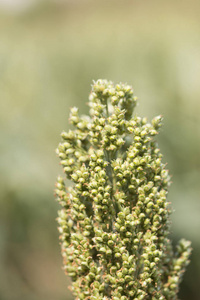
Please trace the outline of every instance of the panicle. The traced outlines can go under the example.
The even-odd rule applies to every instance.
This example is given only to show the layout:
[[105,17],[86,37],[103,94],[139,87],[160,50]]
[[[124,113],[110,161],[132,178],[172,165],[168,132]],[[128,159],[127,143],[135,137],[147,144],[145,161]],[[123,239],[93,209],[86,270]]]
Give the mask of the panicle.
[[190,242],[181,240],[174,251],[169,237],[169,231],[171,210],[167,199],[170,177],[162,160],[162,156],[155,140],[162,122],[162,116],[155,117],[149,124],[146,118],[141,118],[133,114],[137,101],[132,88],[128,85],[122,83],[115,85],[111,82],[106,80],[98,80],[93,83],[89,98],[90,116],[80,116],[77,108],[71,108],[70,121],[75,129],[61,134],[62,140],[56,151],[59,157],[66,178],[73,183],[70,188],[66,188],[64,179],[59,176],[56,185],[56,196],[61,205],[58,218],[60,237],[65,271],[72,278],[72,290],[77,300],[87,299],[98,300],[102,299],[123,300],[132,299],[136,300],[147,299],[173,300],[177,298],[179,287],[183,274],[188,263],[191,250]]

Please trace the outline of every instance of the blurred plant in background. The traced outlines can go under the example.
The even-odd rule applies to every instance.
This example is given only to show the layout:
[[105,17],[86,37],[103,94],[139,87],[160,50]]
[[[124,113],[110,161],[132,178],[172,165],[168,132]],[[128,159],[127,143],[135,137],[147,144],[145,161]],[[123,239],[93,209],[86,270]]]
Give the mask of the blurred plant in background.
[[[0,299],[6,300],[41,299],[65,299],[68,284],[61,269],[60,248],[55,241],[58,237],[55,218],[57,205],[54,201],[52,186],[55,181],[55,174],[62,171],[57,166],[54,150],[59,142],[59,134],[66,126],[69,107],[78,105],[81,113],[85,113],[87,98],[91,81],[98,78],[109,78],[115,81],[129,82],[135,88],[140,99],[140,104],[137,108],[138,114],[145,115],[150,119],[155,115],[161,113],[164,117],[164,129],[158,140],[161,150],[173,176],[173,182],[168,199],[172,201],[176,213],[173,217],[172,237],[175,243],[182,236],[191,240],[194,249],[189,267],[181,288],[180,299],[199,299],[200,263],[199,259],[200,199],[199,177],[200,173],[199,151],[200,145],[200,121],[199,117],[200,105],[200,88],[199,84],[200,72],[200,23],[199,16],[200,4],[198,0],[168,1],[164,3],[157,0],[149,1],[103,1],[99,4],[89,1],[64,1],[43,1],[20,14],[0,12],[0,31],[1,35],[0,54],[0,86],[1,108],[0,113],[1,135],[1,155],[0,166],[1,170],[0,249]],[[67,299],[72,299],[70,294]]]

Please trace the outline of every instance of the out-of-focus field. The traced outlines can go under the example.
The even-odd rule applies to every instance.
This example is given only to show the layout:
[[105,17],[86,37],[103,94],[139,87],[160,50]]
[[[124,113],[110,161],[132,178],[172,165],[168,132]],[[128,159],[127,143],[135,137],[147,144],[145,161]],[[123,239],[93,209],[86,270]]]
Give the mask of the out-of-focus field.
[[91,81],[99,78],[127,82],[133,86],[140,103],[135,112],[150,119],[159,114],[164,115],[164,123],[158,141],[171,174],[173,183],[170,189],[169,198],[175,211],[172,217],[172,237],[175,243],[179,238],[184,237],[192,241],[193,249],[192,261],[181,285],[180,300],[198,300],[200,291],[200,237],[200,90],[200,2],[195,0],[175,1],[126,1],[79,1],[73,0],[61,5],[51,3],[35,7],[31,10],[18,14],[0,12],[0,97],[1,101],[0,118],[1,133],[0,144],[0,170],[1,174],[0,187],[1,192],[0,209],[0,300],[55,300],[73,299],[67,288],[69,281],[62,270],[62,262],[59,245],[56,220],[58,207],[53,195],[54,183],[58,174],[62,172],[55,154],[55,149],[60,140],[60,132],[64,129],[68,130],[68,119],[69,107],[77,105],[82,113],[86,113]]

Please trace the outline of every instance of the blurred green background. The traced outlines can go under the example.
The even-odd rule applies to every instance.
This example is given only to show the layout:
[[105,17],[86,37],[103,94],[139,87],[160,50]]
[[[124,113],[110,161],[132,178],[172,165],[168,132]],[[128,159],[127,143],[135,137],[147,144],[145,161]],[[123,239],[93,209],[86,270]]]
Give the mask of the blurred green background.
[[0,184],[1,193],[0,208],[0,300],[55,300],[73,299],[68,289],[69,281],[63,273],[56,221],[58,206],[54,199],[53,190],[57,175],[62,172],[55,150],[60,140],[60,132],[64,129],[68,130],[68,115],[70,106],[78,106],[82,114],[88,111],[86,104],[93,79],[104,78],[117,82],[126,82],[134,87],[135,93],[139,98],[137,113],[150,119],[159,114],[164,115],[164,123],[158,141],[171,174],[173,183],[170,189],[169,198],[175,211],[172,217],[171,233],[174,243],[183,236],[192,241],[193,249],[192,260],[181,286],[180,299],[199,299],[200,287],[200,183],[200,47],[200,2],[196,0],[161,1],[157,0],[91,1],[87,0],[59,1],[36,1],[29,6],[29,1],[12,1],[7,2],[0,0],[0,97],[1,101],[0,118],[1,131],[0,164],[1,177]]

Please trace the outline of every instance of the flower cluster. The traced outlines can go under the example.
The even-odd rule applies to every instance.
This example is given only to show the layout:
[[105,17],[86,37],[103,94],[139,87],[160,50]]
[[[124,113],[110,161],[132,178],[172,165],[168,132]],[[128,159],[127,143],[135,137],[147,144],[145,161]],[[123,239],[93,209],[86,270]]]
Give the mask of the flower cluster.
[[168,237],[170,208],[166,198],[170,180],[168,173],[162,161],[162,156],[154,139],[161,125],[162,117],[158,116],[148,123],[146,119],[133,115],[133,110],[137,101],[130,86],[123,84],[114,84],[105,80],[99,80],[93,83],[91,93],[89,97],[90,116],[79,116],[77,108],[71,108],[70,122],[75,126],[75,130],[61,133],[63,141],[58,146],[57,153],[60,158],[66,178],[73,181],[73,187],[66,188],[65,181],[61,176],[57,179],[56,190],[57,198],[62,207],[59,213],[58,222],[64,262],[64,268],[72,280],[72,290],[77,300],[89,299],[94,300],[132,300],[152,299],[167,300],[177,299],[180,281],[187,265],[191,250],[189,241],[181,240],[175,251]]

